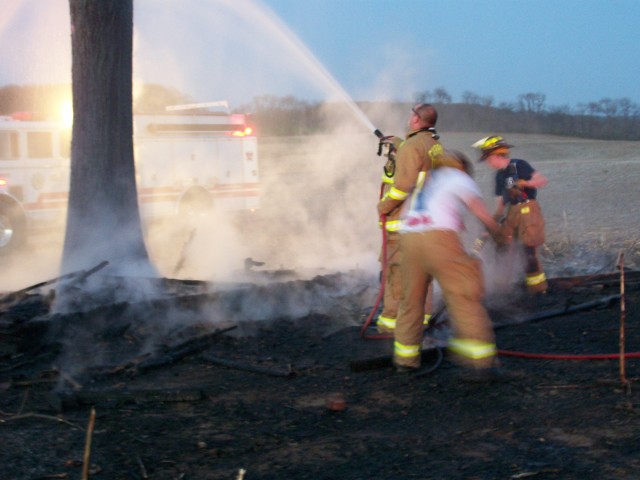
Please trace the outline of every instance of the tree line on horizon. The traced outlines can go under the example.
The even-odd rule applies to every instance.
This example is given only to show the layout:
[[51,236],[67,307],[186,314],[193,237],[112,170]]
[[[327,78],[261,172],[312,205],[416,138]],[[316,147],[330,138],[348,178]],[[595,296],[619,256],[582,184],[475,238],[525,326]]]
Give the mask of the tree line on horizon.
[[[439,130],[453,132],[478,131],[496,131],[506,133],[550,134],[555,135],[610,140],[640,140],[640,106],[627,98],[607,99],[580,104],[572,108],[568,106],[555,107],[546,105],[546,96],[541,93],[530,92],[519,95],[515,101],[496,104],[492,96],[482,96],[470,91],[464,91],[459,102],[454,102],[452,97],[443,87],[415,93],[411,102],[355,102],[364,112],[371,111],[379,107],[399,112],[405,111],[412,103],[433,103],[440,113]],[[260,95],[232,110],[238,113],[249,113],[259,133],[265,136],[307,135],[329,131],[326,117],[327,103],[302,100],[292,95]],[[59,99],[70,96],[71,85],[33,85],[25,86],[9,85],[0,88],[0,115],[9,115],[16,112],[34,112],[42,118],[57,118],[60,108]],[[138,113],[164,113],[166,106],[195,102],[191,98],[175,89],[156,84],[145,84],[134,99],[133,112]],[[339,104],[334,104],[328,108],[339,109]]]
[[[604,98],[600,100],[579,105],[573,109],[567,106],[557,107],[546,107],[546,95],[539,93],[527,93],[519,95],[516,102],[495,104],[492,97],[483,97],[469,91],[463,93],[461,102],[455,102],[444,88],[414,94],[411,102],[355,102],[365,113],[382,110],[400,115],[416,103],[432,103],[439,112],[438,126],[441,131],[460,132],[493,131],[507,133],[545,134],[606,140],[640,140],[640,106],[632,102],[628,98],[614,99]],[[328,131],[325,114],[328,105],[323,102],[310,102],[291,96],[263,95],[255,98],[248,104],[242,106],[237,110],[251,113],[262,134],[269,135],[302,135]],[[334,110],[340,109],[338,105],[333,105]]]

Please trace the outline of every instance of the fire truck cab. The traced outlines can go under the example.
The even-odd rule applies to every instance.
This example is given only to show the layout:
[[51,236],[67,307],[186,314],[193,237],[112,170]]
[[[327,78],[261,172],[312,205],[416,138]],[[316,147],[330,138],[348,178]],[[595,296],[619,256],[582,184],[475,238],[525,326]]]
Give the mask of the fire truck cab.
[[[205,111],[177,108],[161,115],[134,115],[134,150],[139,206],[144,222],[187,213],[206,213],[213,210],[230,211],[253,210],[259,207],[258,186],[258,160],[257,141],[243,115],[235,115],[228,112]],[[61,228],[66,220],[70,170],[71,130],[56,122],[40,122],[14,116],[0,117],[0,255],[9,253],[24,243],[29,235],[55,227]]]

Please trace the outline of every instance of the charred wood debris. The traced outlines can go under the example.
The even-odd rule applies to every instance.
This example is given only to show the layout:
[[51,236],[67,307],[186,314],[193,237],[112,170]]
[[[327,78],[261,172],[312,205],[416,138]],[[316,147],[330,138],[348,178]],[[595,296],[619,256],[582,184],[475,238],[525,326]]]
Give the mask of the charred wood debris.
[[[265,364],[250,358],[226,357],[214,352],[216,344],[227,335],[242,336],[255,334],[261,321],[236,322],[232,320],[212,322],[205,317],[213,310],[223,317],[229,312],[240,311],[246,302],[259,302],[268,297],[277,302],[288,294],[298,298],[329,298],[337,304],[348,302],[353,315],[353,297],[364,297],[369,287],[357,282],[344,281],[350,274],[319,275],[309,280],[300,280],[293,270],[252,270],[256,263],[245,267],[247,282],[215,285],[207,281],[160,278],[113,277],[100,272],[108,263],[104,262],[91,269],[67,274],[17,291],[0,294],[0,392],[45,384],[50,387],[49,406],[58,411],[96,403],[116,403],[158,401],[197,401],[203,393],[193,388],[135,390],[100,388],[94,386],[108,379],[140,377],[148,372],[175,365],[188,356],[210,365],[275,377],[289,378],[301,373],[290,365]],[[61,312],[56,308],[57,294],[54,285],[71,293],[72,302]],[[145,292],[143,298],[129,301],[118,300],[133,290]],[[97,292],[87,281],[98,276],[101,290]],[[98,352],[100,359],[91,365],[91,357]],[[292,320],[286,315],[281,320]]]
[[[196,388],[134,390],[87,387],[109,378],[141,376],[153,370],[171,366],[190,356],[197,356],[200,361],[225,368],[284,378],[293,377],[301,373],[288,366],[260,365],[250,359],[226,358],[209,351],[221,338],[237,329],[239,325],[231,323],[223,325],[202,321],[175,322],[174,326],[157,333],[147,349],[140,348],[155,329],[152,323],[155,316],[169,312],[196,312],[205,304],[214,304],[218,301],[241,302],[243,285],[228,289],[224,295],[203,281],[166,279],[142,279],[147,284],[151,281],[157,294],[154,298],[136,302],[108,302],[118,297],[113,292],[114,288],[130,288],[130,280],[111,276],[109,289],[111,296],[103,296],[97,306],[56,314],[54,284],[73,290],[79,305],[95,305],[94,294],[84,289],[87,281],[105,266],[104,262],[89,270],[71,273],[16,291],[0,295],[0,390],[18,389],[43,384],[51,385],[50,407],[57,412],[106,400],[117,403],[132,401],[198,401],[203,393]],[[623,301],[624,290],[640,290],[640,271],[626,270],[623,266],[620,272],[552,278],[548,280],[552,292],[562,292],[561,304],[539,303],[536,310],[518,323],[539,321],[580,311],[611,307]],[[88,365],[74,373],[62,367],[61,358],[63,347],[71,345],[75,348],[90,348],[98,344],[109,353],[107,362],[103,357],[100,364]],[[388,365],[390,359],[373,358],[369,360],[352,362],[351,369],[355,372]],[[277,283],[295,278],[294,271],[264,273]],[[306,282],[303,288],[310,289],[313,282],[327,283],[335,280],[320,276]],[[73,338],[84,336],[89,345],[73,344]],[[510,326],[497,321],[496,329]],[[148,319],[140,322],[141,315]]]

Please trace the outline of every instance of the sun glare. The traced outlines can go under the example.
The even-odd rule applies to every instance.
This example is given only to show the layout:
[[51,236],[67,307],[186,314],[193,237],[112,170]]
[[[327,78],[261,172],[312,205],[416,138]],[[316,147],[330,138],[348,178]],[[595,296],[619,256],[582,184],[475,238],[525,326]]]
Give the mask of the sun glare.
[[73,109],[71,101],[65,101],[62,105],[60,111],[60,120],[62,124],[65,128],[70,128],[73,124]]

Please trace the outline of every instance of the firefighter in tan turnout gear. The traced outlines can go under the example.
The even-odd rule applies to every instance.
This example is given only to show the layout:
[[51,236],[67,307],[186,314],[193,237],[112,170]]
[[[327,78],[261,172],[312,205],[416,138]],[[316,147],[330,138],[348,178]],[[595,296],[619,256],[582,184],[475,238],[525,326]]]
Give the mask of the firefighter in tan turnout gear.
[[[391,142],[389,157],[383,176],[382,195],[377,207],[381,219],[381,224],[386,230],[386,240],[383,246],[380,259],[384,269],[383,273],[384,285],[383,310],[376,320],[379,333],[392,333],[395,328],[401,293],[399,270],[400,260],[400,249],[399,232],[401,224],[400,215],[401,209],[414,190],[422,185],[432,165],[432,157],[442,150],[435,128],[437,117],[437,110],[431,104],[418,104],[411,109],[408,124],[409,131],[404,141],[396,137],[386,137],[383,141]],[[424,313],[424,323],[428,323],[430,311]]]
[[472,145],[482,152],[479,162],[486,162],[492,169],[497,170],[495,180],[496,208],[494,218],[502,219],[502,233],[507,240],[512,238],[524,247],[526,259],[525,274],[526,289],[531,293],[544,293],[547,289],[547,281],[537,254],[537,248],[543,244],[545,240],[544,227],[545,223],[540,206],[536,199],[538,189],[545,186],[548,182],[547,178],[535,169],[525,160],[510,158],[510,146],[503,137],[493,135],[483,138]]
[[454,337],[449,340],[449,349],[454,359],[475,375],[491,376],[496,372],[496,356],[497,352],[492,324],[482,302],[484,291],[481,261],[465,251],[460,236],[465,229],[464,214],[466,209],[483,223],[496,239],[500,240],[500,227],[485,207],[479,188],[470,175],[472,169],[469,160],[459,152],[446,152],[434,161],[430,178],[418,192],[410,209],[403,214],[403,224],[400,237],[403,255],[401,265],[402,287],[403,291],[395,334],[393,362],[398,372],[417,372],[421,364],[421,348],[423,337],[421,321],[424,300],[428,286],[434,280],[439,283],[451,322]]

